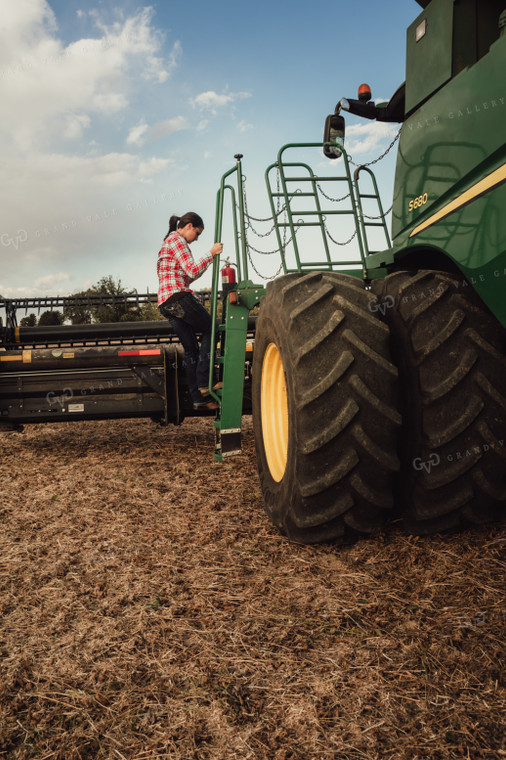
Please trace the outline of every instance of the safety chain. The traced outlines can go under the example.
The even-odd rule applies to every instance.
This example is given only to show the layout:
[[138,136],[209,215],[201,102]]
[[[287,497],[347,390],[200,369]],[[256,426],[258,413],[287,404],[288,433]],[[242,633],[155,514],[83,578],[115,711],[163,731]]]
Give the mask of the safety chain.
[[246,192],[245,185],[246,181],[246,177],[244,176],[242,177],[243,185],[243,192],[244,214],[246,219],[248,220],[247,225],[250,230],[258,237],[267,237],[274,231],[275,227],[275,221],[270,230],[263,234],[256,231],[252,226],[251,221],[261,222],[272,221],[272,216],[265,218],[257,218],[250,216],[248,212]]
[[[247,221],[246,228],[251,230],[254,235],[261,238],[270,236],[276,227],[276,219],[283,213],[287,213],[287,203],[281,206],[280,191],[280,172],[278,167],[277,176],[278,209],[274,215],[266,218],[259,218],[251,216],[248,211],[245,185],[247,177],[242,176],[243,186],[244,217]],[[256,275],[266,280],[274,280],[283,269],[283,261],[276,273],[271,278],[259,273],[252,260],[251,251],[261,255],[272,255],[280,252],[279,248],[269,251],[262,251],[249,244],[245,235],[246,248],[248,259]],[[356,167],[367,167],[375,164],[382,160],[390,151],[400,137],[401,129],[399,129],[393,140],[387,148],[379,157],[365,164],[358,164],[353,161],[352,157],[348,156],[349,163]],[[338,203],[352,196],[350,192],[339,198],[334,198],[325,193],[320,183],[316,182],[316,186],[323,197],[332,202]],[[252,226],[251,222],[267,222],[273,220],[273,226],[265,233],[260,233]],[[356,229],[349,239],[343,242],[339,242],[333,238],[325,224],[323,224],[325,232],[334,244],[343,247],[351,243],[357,234]],[[363,214],[365,218],[370,220],[383,219],[392,211],[393,205],[383,214],[375,216]],[[287,229],[285,225],[283,233],[283,249],[292,242],[293,236],[287,239]],[[303,224],[299,224],[295,229],[296,233]],[[293,193],[289,197],[289,201],[297,194]]]
[[387,155],[394,145],[399,138],[401,133],[401,129],[400,128],[391,143],[385,151],[377,158],[367,163],[363,164],[358,164],[354,162],[350,156],[348,156],[349,163],[357,167],[361,167],[361,166],[365,167],[370,166],[375,164],[381,160]]
[[357,231],[355,230],[351,237],[346,241],[342,242],[336,241],[332,236],[326,226],[324,227],[325,231],[328,236],[333,243],[339,246],[345,246],[351,242],[355,237],[357,235]]
[[[244,215],[248,222],[247,227],[258,237],[267,237],[274,231],[276,224],[275,222],[269,231],[263,234],[254,229],[254,228],[250,221],[263,222],[270,221],[277,218],[286,208],[286,204],[279,208],[274,217],[270,216],[266,218],[256,218],[249,214],[247,205],[246,188],[245,190],[246,177],[243,175],[243,189]],[[277,185],[278,193],[279,193],[280,184],[279,175],[279,171],[278,169]],[[293,198],[297,193],[292,193],[289,197],[289,199]],[[237,203],[235,207],[239,210]],[[278,198],[278,204],[280,201],[278,196]]]
[[277,272],[273,276],[269,277],[264,274],[259,273],[254,264],[250,252],[250,245],[247,246],[248,258],[252,268],[257,276],[265,280],[271,280],[275,279],[279,275],[282,270],[283,266],[283,262],[281,262],[280,266]]
[[[271,251],[262,251],[256,248],[249,243],[247,243],[247,248],[252,250],[257,253],[263,255],[270,255],[281,252],[277,249]],[[294,237],[290,237],[287,241],[286,238],[283,242],[283,247],[285,247],[291,243]],[[295,232],[297,232],[301,225],[300,224],[295,228]]]
[[258,249],[257,249],[249,243],[247,245],[248,249],[252,250],[256,253],[263,255],[272,255],[278,253],[279,253],[279,249],[275,249],[271,251],[262,251]]
[[331,201],[332,202],[340,202],[344,200],[349,197],[350,197],[351,193],[348,193],[340,198],[334,198],[328,195],[323,191],[322,186],[318,183],[316,183],[317,187],[320,192],[326,199]]
[[371,216],[364,213],[363,214],[364,217],[368,219],[376,220],[377,219],[381,219],[385,217],[392,211],[393,205],[393,203],[388,210],[377,216]]
[[[271,229],[267,232],[262,234],[255,230],[250,221],[253,217],[249,217],[245,209],[245,217],[247,220],[246,227],[253,232],[256,236],[261,238],[269,236],[273,232],[275,228],[275,224],[272,225]],[[266,220],[256,219],[255,221],[268,221]],[[272,217],[269,218],[272,219]]]
[[[257,237],[266,237],[274,231],[276,225],[275,220],[269,232],[263,234],[256,231],[252,225],[251,220],[258,222],[264,222],[273,220],[272,216],[265,218],[255,218],[248,213],[247,200],[245,185],[247,177],[243,176],[243,193],[244,215],[247,221],[246,228],[251,230]],[[268,277],[257,270],[251,256],[251,250],[262,255],[272,255],[280,252],[278,248],[271,251],[261,251],[252,246],[248,241],[245,233],[245,246],[249,262],[253,270],[258,277],[265,280],[273,280],[279,275],[283,267],[282,260],[278,270],[272,277]],[[286,204],[277,210],[274,220],[286,209]],[[278,190],[279,188],[279,169],[278,171]],[[239,210],[237,203],[235,208]]]
[[[274,230],[276,226],[276,221],[269,231],[263,234],[258,232],[251,224],[251,220],[262,222],[270,221],[280,216],[286,209],[286,204],[279,208],[273,218],[272,216],[265,218],[255,218],[248,213],[246,188],[246,177],[243,175],[243,193],[244,215],[248,221],[247,225],[247,229],[250,229],[256,236],[261,238],[269,236]],[[271,251],[261,251],[252,246],[246,239],[246,246],[248,250],[248,256],[250,248],[257,253],[264,255],[272,255],[280,252],[278,248]],[[279,170],[278,168],[277,179],[277,189],[279,194],[280,186],[280,181]],[[278,196],[278,205],[281,203],[279,195]],[[252,265],[256,272],[256,270],[253,264]],[[237,203],[236,208],[238,209]]]

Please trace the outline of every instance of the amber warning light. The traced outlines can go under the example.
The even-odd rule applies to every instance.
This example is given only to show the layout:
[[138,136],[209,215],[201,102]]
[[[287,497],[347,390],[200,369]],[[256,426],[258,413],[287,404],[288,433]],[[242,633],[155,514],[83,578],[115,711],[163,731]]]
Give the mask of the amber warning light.
[[358,99],[363,102],[367,102],[371,100],[371,87],[367,84],[364,83],[359,86],[358,91]]

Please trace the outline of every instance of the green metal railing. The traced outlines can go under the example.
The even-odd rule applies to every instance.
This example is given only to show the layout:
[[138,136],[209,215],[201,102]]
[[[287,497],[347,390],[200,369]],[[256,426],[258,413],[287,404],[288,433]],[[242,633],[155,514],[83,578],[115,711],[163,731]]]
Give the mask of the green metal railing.
[[[365,273],[367,250],[360,210],[360,195],[351,174],[350,161],[345,149],[341,147],[343,162],[343,173],[335,176],[316,175],[307,163],[284,161],[284,151],[296,149],[321,148],[330,143],[289,143],[279,150],[277,162],[270,165],[265,172],[265,177],[284,273],[303,271],[303,269],[324,267],[330,269],[341,266],[358,267]],[[359,250],[360,259],[333,259],[330,252],[328,235],[326,228],[327,217],[338,215],[352,217]],[[320,230],[322,247],[324,255],[324,261],[303,261],[301,256],[297,239],[297,232],[303,227],[315,227]],[[320,183],[331,183],[345,187],[347,191],[341,200],[351,199],[347,208],[337,208],[323,207],[318,187]],[[302,198],[313,199],[314,208],[295,211],[292,207],[293,201]],[[287,261],[287,247],[283,232],[288,229],[296,266],[291,268]],[[280,189],[273,190],[272,172],[277,172],[280,182]],[[285,221],[280,221],[281,211],[275,204],[276,199],[282,200]],[[294,175],[289,173],[293,168],[303,172]],[[289,186],[299,185],[293,192]],[[306,188],[301,191],[300,186]]]
[[[265,177],[278,248],[284,274],[312,269],[341,269],[349,273],[366,278],[368,249],[367,226],[382,227],[389,247],[390,241],[374,175],[364,167],[360,167],[352,178],[349,156],[342,147],[341,174],[336,176],[316,175],[307,163],[299,161],[285,161],[285,152],[294,149],[320,148],[331,143],[290,143],[279,150],[277,162],[266,168]],[[247,218],[241,162],[242,154],[236,154],[236,164],[223,175],[217,195],[215,227],[215,242],[222,239],[224,210],[226,194],[231,196],[234,233],[235,262],[238,282],[231,297],[223,299],[221,321],[218,326],[218,301],[220,290],[220,256],[214,257],[211,292],[212,346],[217,346],[217,332],[221,333],[220,352],[210,364],[209,383],[210,396],[220,403],[220,408],[215,423],[217,441],[215,455],[218,460],[239,452],[243,396],[244,372],[248,316],[251,309],[259,303],[266,288],[250,281],[248,269]],[[351,218],[354,232],[350,240],[337,245],[345,245],[356,237],[358,245],[359,258],[333,258],[328,239],[334,242],[327,228],[328,220],[338,216]],[[317,261],[303,261],[296,234],[304,227],[320,230],[322,259]],[[368,217],[362,210],[362,199],[376,199],[380,217]],[[322,183],[344,187],[346,191],[342,198],[330,198],[321,188]],[[373,193],[362,193],[359,187],[360,172],[365,169],[373,183]],[[212,390],[215,364],[219,365],[224,389],[216,391]],[[295,209],[296,201],[307,198],[312,208]],[[295,266],[291,267],[287,254],[288,243],[292,246]],[[337,203],[348,199],[348,204],[343,208],[330,207],[328,202]],[[275,170],[279,182],[274,190],[272,179]],[[227,181],[235,175],[235,187]]]
[[[342,157],[339,175],[317,175],[306,162],[286,160],[285,155],[288,151],[321,148],[332,143],[315,142],[311,143],[288,143],[279,150],[277,160],[266,169],[265,176],[270,206],[283,273],[300,272],[308,269],[321,268],[331,269],[344,267],[347,271],[367,277],[367,256],[371,253],[367,233],[369,227],[381,228],[385,237],[385,248],[391,248],[391,243],[375,177],[372,171],[364,166],[358,167],[352,177],[351,161],[344,147],[340,146]],[[232,200],[232,216],[234,228],[235,262],[239,285],[244,287],[250,284],[248,270],[248,249],[246,235],[246,216],[242,169],[241,164],[242,154],[235,154],[236,164],[223,175],[217,195],[215,230],[215,240],[220,241],[222,236],[225,197],[228,190]],[[354,232],[350,240],[356,237],[359,257],[346,258],[332,256],[327,225],[329,219],[336,216],[352,218]],[[302,229],[311,227],[319,230],[323,260],[303,260],[296,234]],[[220,264],[219,257],[214,260],[211,305],[211,313],[216,317],[218,300]],[[321,188],[322,184],[345,188],[345,193],[341,198],[329,199]],[[362,204],[362,200],[376,200],[379,215],[373,217],[365,214]],[[359,182],[361,172],[366,172],[372,183],[372,192],[367,193],[361,192]],[[313,202],[313,207],[296,210],[292,206],[303,197]],[[288,244],[292,245],[295,267],[288,262],[287,250]],[[237,192],[227,181],[233,174],[236,179]],[[335,208],[336,203],[350,199],[345,207]],[[273,172],[277,173],[278,187],[273,187]]]
[[[387,249],[391,247],[391,240],[386,223],[385,216],[375,176],[373,172],[365,166],[358,166],[354,173],[354,183],[360,222],[365,249],[368,255],[370,253],[369,248],[366,227],[377,227],[382,228],[385,237]],[[360,174],[365,171],[369,176],[373,189],[373,193],[361,193],[359,184]],[[365,214],[362,204],[363,199],[373,200],[377,203],[379,215],[375,216],[369,216]]]
[[[217,195],[215,222],[215,232],[214,241],[219,242],[222,238],[224,206],[226,190],[230,193],[232,201],[232,213],[234,232],[235,263],[239,282],[243,281],[243,276],[247,279],[248,267],[246,244],[244,209],[244,201],[241,162],[242,155],[236,153],[236,165],[223,175]],[[210,310],[212,322],[211,347],[215,347],[217,338],[216,334],[218,311],[218,298],[220,290],[220,255],[214,257],[212,275],[212,284]],[[210,394],[216,401],[220,402],[220,397],[212,390],[214,371],[213,362],[210,362],[209,381]],[[235,174],[237,175],[237,181],[239,200],[239,206],[237,205],[236,192],[232,185],[227,184],[226,179]],[[239,224],[237,218],[237,209],[239,209]]]

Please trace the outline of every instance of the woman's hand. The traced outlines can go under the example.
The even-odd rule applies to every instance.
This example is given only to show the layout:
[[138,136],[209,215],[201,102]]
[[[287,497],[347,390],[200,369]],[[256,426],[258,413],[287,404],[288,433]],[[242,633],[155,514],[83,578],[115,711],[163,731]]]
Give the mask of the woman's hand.
[[221,253],[223,249],[223,245],[220,241],[220,243],[215,243],[211,249],[210,252],[213,257],[217,256],[217,255],[221,254]]

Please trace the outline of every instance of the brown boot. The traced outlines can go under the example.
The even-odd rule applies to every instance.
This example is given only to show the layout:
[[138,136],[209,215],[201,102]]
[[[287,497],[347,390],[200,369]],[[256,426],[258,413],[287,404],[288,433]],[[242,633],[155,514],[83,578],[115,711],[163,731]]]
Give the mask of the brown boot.
[[197,402],[192,405],[195,410],[217,410],[221,406],[217,402],[213,400]]
[[[213,391],[219,390],[223,388],[223,382],[220,381],[213,385]],[[200,392],[202,396],[208,396],[209,394],[209,390],[206,386],[205,388],[199,388],[199,392]]]

